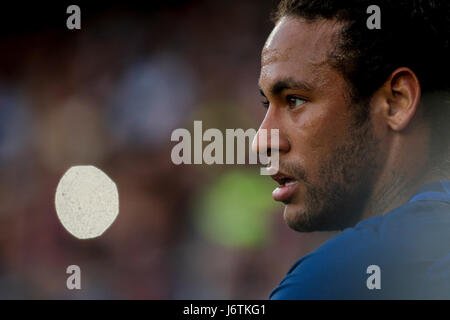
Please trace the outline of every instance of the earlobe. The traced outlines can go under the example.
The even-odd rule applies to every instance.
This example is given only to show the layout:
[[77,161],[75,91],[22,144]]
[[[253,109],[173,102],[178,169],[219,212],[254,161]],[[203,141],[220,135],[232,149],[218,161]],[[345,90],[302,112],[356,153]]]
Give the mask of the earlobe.
[[421,93],[420,83],[413,71],[408,68],[399,68],[394,71],[386,82],[384,87],[386,96],[387,105],[387,109],[385,114],[388,126],[395,131],[402,131],[408,126],[416,113],[419,105]]

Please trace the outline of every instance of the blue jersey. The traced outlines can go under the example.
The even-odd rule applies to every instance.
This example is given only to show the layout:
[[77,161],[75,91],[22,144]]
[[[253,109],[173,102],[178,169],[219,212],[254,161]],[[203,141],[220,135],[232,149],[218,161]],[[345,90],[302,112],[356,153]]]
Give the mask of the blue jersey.
[[271,292],[270,299],[440,299],[450,299],[450,181],[440,181],[425,185],[405,204],[382,216],[378,216],[361,221],[352,228],[348,228],[313,252],[303,257],[294,264],[280,284]]

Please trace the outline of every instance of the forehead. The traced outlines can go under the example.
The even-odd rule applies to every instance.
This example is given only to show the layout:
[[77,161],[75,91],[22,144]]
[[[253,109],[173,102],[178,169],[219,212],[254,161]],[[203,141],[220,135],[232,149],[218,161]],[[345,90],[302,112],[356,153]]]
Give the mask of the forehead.
[[283,17],[276,25],[267,40],[262,51],[261,62],[261,77],[265,76],[267,72],[277,70],[285,77],[300,73],[307,74],[310,78],[312,73],[320,72],[331,68],[328,63],[328,57],[331,51],[334,47],[335,40],[341,25],[333,21],[327,20],[318,20],[313,22],[309,22],[303,19],[295,17]]

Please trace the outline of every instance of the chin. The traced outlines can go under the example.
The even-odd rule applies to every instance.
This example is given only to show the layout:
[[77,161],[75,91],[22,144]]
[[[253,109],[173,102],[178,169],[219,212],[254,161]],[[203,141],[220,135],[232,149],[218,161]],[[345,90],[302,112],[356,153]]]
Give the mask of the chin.
[[326,213],[318,211],[317,212],[309,210],[305,205],[301,204],[292,204],[292,203],[285,206],[283,216],[286,223],[290,228],[298,232],[307,233],[311,232],[324,231],[333,231],[344,230],[334,221],[329,221],[328,216]]
[[296,231],[301,232],[309,232],[318,231],[312,229],[310,224],[311,220],[305,207],[298,204],[291,204],[293,203],[285,205],[284,212],[283,216],[286,223],[290,228]]

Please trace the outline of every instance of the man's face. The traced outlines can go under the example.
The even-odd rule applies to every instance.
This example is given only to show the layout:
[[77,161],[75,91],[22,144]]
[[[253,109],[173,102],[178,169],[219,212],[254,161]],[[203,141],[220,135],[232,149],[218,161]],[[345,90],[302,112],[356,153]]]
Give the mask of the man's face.
[[[334,37],[341,26],[330,21],[323,20],[309,23],[300,18],[286,17],[279,21],[269,37],[263,49],[259,85],[268,105],[268,110],[260,129],[279,129],[279,173],[273,177],[280,185],[273,193],[274,199],[285,204],[284,218],[290,227],[299,231],[338,230],[352,225],[359,220],[364,206],[374,182],[377,144],[373,136],[370,121],[357,125],[355,119],[355,110],[366,106],[355,105],[350,98],[349,86],[339,71],[330,66],[329,55],[334,47]],[[275,146],[259,144],[259,151],[263,152],[266,148],[272,152],[277,151]]]

